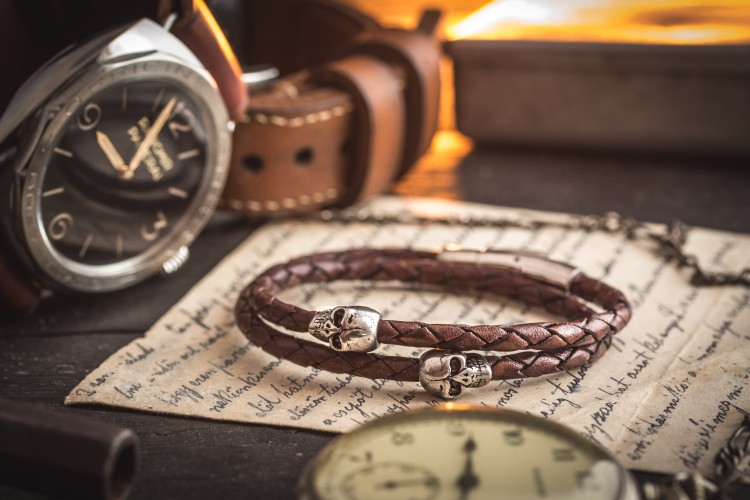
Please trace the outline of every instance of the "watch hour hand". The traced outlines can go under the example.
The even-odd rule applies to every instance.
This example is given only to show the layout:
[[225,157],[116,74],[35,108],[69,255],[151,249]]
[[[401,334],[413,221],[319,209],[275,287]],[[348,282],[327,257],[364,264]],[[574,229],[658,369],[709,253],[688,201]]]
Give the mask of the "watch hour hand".
[[124,161],[106,133],[97,130],[96,133],[97,142],[99,146],[104,153],[113,168],[119,172],[123,173],[127,168]]
[[406,487],[424,485],[428,486],[436,484],[434,478],[417,478],[415,479],[407,479],[399,481],[391,480],[381,483],[376,486],[376,489],[396,489],[402,487]]
[[143,158],[155,141],[159,133],[166,123],[176,103],[176,97],[172,97],[159,114],[137,149],[127,168],[123,173],[123,178],[127,179],[132,178],[133,174],[140,164]]

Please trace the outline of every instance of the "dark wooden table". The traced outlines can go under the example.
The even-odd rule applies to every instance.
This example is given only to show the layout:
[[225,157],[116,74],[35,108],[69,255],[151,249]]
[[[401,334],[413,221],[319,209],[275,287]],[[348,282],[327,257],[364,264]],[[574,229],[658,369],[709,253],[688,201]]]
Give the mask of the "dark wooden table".
[[[53,297],[31,318],[20,320],[0,319],[0,396],[129,427],[141,438],[140,464],[132,499],[201,498],[293,499],[296,481],[304,465],[334,436],[326,433],[153,415],[108,408],[63,407],[63,399],[75,385],[116,350],[138,337],[226,254],[257,227],[258,222],[218,213],[192,248],[189,264],[169,279],[154,278],[131,289],[93,297]],[[613,210],[645,220],[664,222],[676,217],[690,224],[750,233],[750,167],[747,163],[718,160],[708,165],[682,160],[655,159],[646,157],[477,148],[450,130],[439,135],[430,154],[394,189],[399,195],[430,196],[537,209],[592,214]],[[0,498],[37,498],[31,494],[0,486]],[[404,3],[399,1],[383,3],[392,12]],[[377,5],[369,0],[358,1],[366,7]]]

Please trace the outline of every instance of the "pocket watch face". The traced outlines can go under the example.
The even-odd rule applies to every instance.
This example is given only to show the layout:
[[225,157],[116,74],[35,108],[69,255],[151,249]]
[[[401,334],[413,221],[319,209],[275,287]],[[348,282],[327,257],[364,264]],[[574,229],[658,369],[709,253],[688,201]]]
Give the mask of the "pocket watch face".
[[576,433],[557,424],[514,412],[462,408],[451,410],[419,410],[382,418],[332,442],[308,470],[302,482],[302,498],[355,500],[359,499],[418,500],[461,499],[587,499],[608,500],[634,498],[626,473],[608,454]]
[[182,246],[190,243],[210,215],[217,201],[225,177],[228,137],[226,112],[214,89],[199,75],[176,63],[152,61],[125,66],[104,74],[70,98],[46,130],[28,174],[22,207],[24,227],[32,254],[40,266],[54,279],[74,289],[89,290],[118,288],[149,275]]

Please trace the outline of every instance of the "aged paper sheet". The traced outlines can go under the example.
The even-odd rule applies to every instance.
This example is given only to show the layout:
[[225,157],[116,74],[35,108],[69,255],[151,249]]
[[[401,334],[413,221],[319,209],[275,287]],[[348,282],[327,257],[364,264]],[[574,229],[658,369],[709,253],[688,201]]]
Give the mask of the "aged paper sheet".
[[[234,324],[232,310],[239,291],[266,267],[310,252],[366,246],[435,249],[451,243],[470,248],[520,249],[543,252],[558,260],[568,262],[624,291],[634,306],[633,320],[616,338],[608,354],[596,363],[559,376],[498,382],[465,395],[463,402],[515,409],[567,424],[613,451],[627,467],[668,472],[688,469],[710,474],[713,457],[750,408],[750,290],[738,287],[695,289],[688,284],[686,275],[661,259],[648,242],[630,242],[621,236],[550,228],[541,230],[470,228],[465,226],[348,224],[291,221],[274,223],[259,230],[233,252],[145,334],[110,357],[75,388],[66,399],[67,404],[97,403],[146,411],[243,422],[345,432],[378,416],[439,403],[414,383],[397,383],[310,370],[271,356],[249,343]],[[489,295],[355,283],[336,283],[302,287],[284,292],[285,300],[313,310],[356,303],[378,309],[386,318],[472,324],[501,323],[551,319],[542,311],[528,310],[523,305]],[[566,218],[562,215],[427,200],[380,198],[365,209],[377,213],[409,213],[509,218]],[[712,270],[734,270],[750,265],[750,236],[693,228],[687,245]],[[418,356],[417,350],[406,348],[406,355]],[[384,347],[391,352],[404,347]]]

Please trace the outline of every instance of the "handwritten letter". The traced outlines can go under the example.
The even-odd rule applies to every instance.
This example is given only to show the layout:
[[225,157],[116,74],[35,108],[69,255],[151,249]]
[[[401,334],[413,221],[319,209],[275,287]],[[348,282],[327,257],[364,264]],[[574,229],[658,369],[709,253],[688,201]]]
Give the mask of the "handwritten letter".
[[[234,323],[232,310],[239,291],[268,266],[311,252],[367,246],[435,249],[451,243],[470,248],[521,249],[543,252],[558,260],[568,262],[624,291],[634,306],[633,321],[616,337],[608,354],[596,363],[560,375],[535,379],[501,381],[468,393],[463,402],[514,409],[567,424],[611,450],[627,467],[668,472],[690,469],[710,474],[712,458],[750,409],[750,290],[734,287],[696,289],[689,285],[686,274],[663,260],[647,242],[630,242],[620,235],[549,228],[540,230],[471,228],[465,226],[348,224],[291,221],[274,223],[259,230],[210,273],[141,338],[122,348],[78,385],[65,400],[67,404],[96,403],[160,413],[343,432],[382,415],[441,403],[413,383],[372,380],[304,368],[269,355],[247,341]],[[284,300],[316,310],[343,304],[369,305],[390,319],[476,324],[552,320],[546,313],[491,295],[356,283],[334,283],[300,287],[284,292]],[[373,213],[411,213],[523,219],[564,219],[568,216],[425,200],[380,198],[366,208]],[[750,265],[750,236],[693,228],[688,249],[712,270],[735,270]],[[419,350],[386,345],[382,351],[418,357]]]

